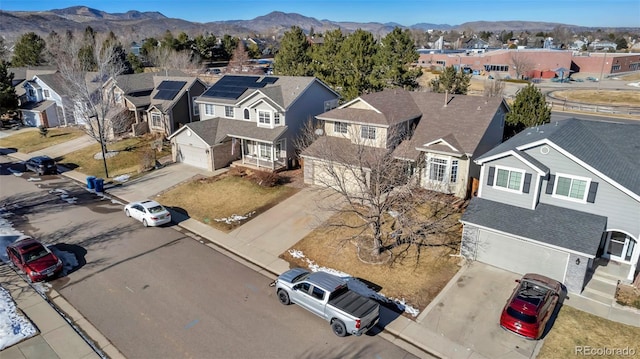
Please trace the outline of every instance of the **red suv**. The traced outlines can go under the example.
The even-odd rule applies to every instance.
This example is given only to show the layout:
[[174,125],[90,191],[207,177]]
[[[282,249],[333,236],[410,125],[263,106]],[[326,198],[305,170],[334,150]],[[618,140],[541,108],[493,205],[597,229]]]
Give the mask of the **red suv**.
[[562,286],[560,282],[538,274],[529,273],[524,275],[521,279],[515,281],[519,283],[504,307],[500,320],[500,326],[505,329],[515,333],[528,339],[538,339],[542,337],[546,326],[558,302],[559,296],[562,290]]
[[30,281],[35,282],[51,278],[55,278],[63,269],[63,264],[61,260],[40,242],[34,239],[29,238],[14,242],[6,248],[8,257],[11,262],[27,275]]

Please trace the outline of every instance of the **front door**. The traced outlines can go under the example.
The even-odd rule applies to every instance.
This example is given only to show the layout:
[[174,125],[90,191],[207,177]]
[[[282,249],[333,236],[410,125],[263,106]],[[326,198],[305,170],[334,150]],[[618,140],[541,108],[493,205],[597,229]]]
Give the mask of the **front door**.
[[623,233],[619,232],[610,232],[607,239],[606,250],[603,257],[608,258],[611,260],[625,262],[630,262],[632,257],[633,252],[635,245],[635,241],[629,236]]

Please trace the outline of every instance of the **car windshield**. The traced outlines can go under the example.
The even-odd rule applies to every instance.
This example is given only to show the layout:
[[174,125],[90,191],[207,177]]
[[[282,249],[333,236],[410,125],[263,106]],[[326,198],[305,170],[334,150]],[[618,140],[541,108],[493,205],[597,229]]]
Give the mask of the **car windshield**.
[[148,208],[149,213],[156,214],[154,213],[159,213],[164,211],[164,208],[161,206],[156,206]]
[[512,317],[517,320],[527,323],[531,324],[536,322],[536,317],[534,316],[525,314],[514,309],[510,307],[507,308],[507,313]]
[[48,255],[48,251],[43,247],[38,247],[40,248],[34,248],[34,249],[30,251],[25,253],[24,256],[25,260],[27,263],[32,262]]

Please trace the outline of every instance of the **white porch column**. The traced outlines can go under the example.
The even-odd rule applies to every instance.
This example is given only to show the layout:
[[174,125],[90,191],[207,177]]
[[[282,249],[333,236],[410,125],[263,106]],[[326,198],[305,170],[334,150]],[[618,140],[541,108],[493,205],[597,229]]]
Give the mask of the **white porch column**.
[[627,280],[632,281],[634,280],[634,275],[637,268],[638,261],[640,257],[640,247],[639,243],[632,238],[629,239],[633,241],[634,241],[634,246],[633,253],[631,259],[631,264],[629,273],[627,277]]

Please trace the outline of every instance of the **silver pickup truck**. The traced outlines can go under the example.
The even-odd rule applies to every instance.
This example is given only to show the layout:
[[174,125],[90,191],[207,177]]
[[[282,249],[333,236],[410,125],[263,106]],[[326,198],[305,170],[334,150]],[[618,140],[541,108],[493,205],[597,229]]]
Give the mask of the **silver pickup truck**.
[[346,282],[339,277],[325,272],[310,272],[301,268],[294,268],[280,275],[274,283],[279,301],[285,305],[294,303],[306,309],[330,322],[333,332],[338,336],[342,337],[350,333],[359,336],[366,332],[378,322],[379,316],[379,304],[374,301],[348,289]]

